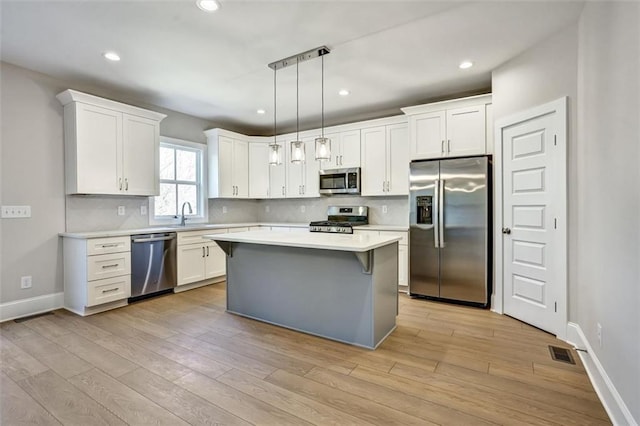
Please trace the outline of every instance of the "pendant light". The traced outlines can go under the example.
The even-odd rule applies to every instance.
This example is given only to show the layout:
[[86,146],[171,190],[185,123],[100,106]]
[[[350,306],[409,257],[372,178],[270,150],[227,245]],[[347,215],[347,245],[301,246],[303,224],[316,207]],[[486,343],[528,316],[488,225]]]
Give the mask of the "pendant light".
[[[296,140],[290,143],[291,163],[301,163],[305,161],[305,143],[299,139],[299,62],[308,60],[323,56],[330,53],[330,49],[325,46],[321,46],[268,64],[268,67],[274,70],[274,139],[273,143],[269,145],[270,149],[269,154],[269,163],[275,165],[281,163],[281,158],[280,145],[278,145],[276,139],[277,135],[276,120],[276,70],[293,65],[294,58],[295,59],[296,71]],[[316,139],[316,148],[320,142],[320,156],[316,155],[316,159],[330,159],[330,140],[324,137],[324,81],[322,81],[322,137]],[[324,67],[322,64],[322,80],[324,80]]]
[[296,58],[296,140],[291,142],[291,157],[290,162],[296,164],[301,163],[305,161],[305,147],[304,142],[300,140],[299,135],[299,60],[300,59]]
[[282,163],[281,159],[280,146],[277,142],[277,85],[277,81],[276,76],[277,70],[274,66],[274,138],[273,143],[269,145],[269,164],[276,166]]
[[315,160],[322,160],[331,161],[331,139],[324,137],[324,54],[321,58],[321,136],[315,139]]

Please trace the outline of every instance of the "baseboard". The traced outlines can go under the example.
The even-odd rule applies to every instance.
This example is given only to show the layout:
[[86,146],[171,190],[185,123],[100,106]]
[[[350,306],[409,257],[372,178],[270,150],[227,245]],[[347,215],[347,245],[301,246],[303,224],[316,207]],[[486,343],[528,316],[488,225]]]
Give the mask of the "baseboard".
[[64,303],[64,293],[60,292],[36,297],[9,302],[0,304],[0,322],[2,322],[40,313],[46,312],[57,309],[62,308]]
[[567,342],[573,345],[578,349],[582,349],[578,353],[584,365],[591,382],[610,419],[614,425],[638,426],[637,422],[622,399],[598,358],[593,350],[579,324],[569,322],[567,325]]

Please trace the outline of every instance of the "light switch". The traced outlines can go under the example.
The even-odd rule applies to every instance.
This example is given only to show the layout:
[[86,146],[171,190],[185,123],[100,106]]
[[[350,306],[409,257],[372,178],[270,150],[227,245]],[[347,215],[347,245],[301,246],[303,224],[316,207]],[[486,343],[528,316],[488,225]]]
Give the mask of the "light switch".
[[126,211],[125,208],[125,206],[118,206],[117,211],[118,216],[124,216]]
[[31,217],[31,206],[2,206],[1,210],[2,218],[27,218]]

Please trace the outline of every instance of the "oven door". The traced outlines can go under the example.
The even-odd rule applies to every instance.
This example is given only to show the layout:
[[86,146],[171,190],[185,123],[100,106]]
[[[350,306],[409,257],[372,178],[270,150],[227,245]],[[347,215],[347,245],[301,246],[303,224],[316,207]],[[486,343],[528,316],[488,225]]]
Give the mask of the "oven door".
[[360,168],[353,168],[349,169],[320,170],[319,174],[319,193],[327,195],[336,194],[360,194]]

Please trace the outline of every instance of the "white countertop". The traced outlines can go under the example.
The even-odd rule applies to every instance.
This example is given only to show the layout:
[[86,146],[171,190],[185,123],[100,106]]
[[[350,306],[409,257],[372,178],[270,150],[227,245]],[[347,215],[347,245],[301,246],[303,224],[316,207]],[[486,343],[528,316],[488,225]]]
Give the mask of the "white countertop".
[[297,233],[273,231],[272,232],[254,231],[237,233],[207,235],[204,237],[217,241],[221,241],[253,244],[283,246],[318,249],[358,252],[364,252],[399,241],[401,237],[360,234],[306,233]]
[[[264,223],[253,222],[251,223],[204,224],[189,224],[185,226],[162,226],[134,229],[128,229],[82,232],[68,232],[60,233],[59,236],[70,238],[84,239],[93,238],[102,238],[164,232],[174,232],[197,231],[212,229],[219,229],[260,226],[271,227],[308,228],[309,223]],[[387,231],[408,232],[408,226],[386,225],[364,225],[355,228],[359,230],[372,231]]]

